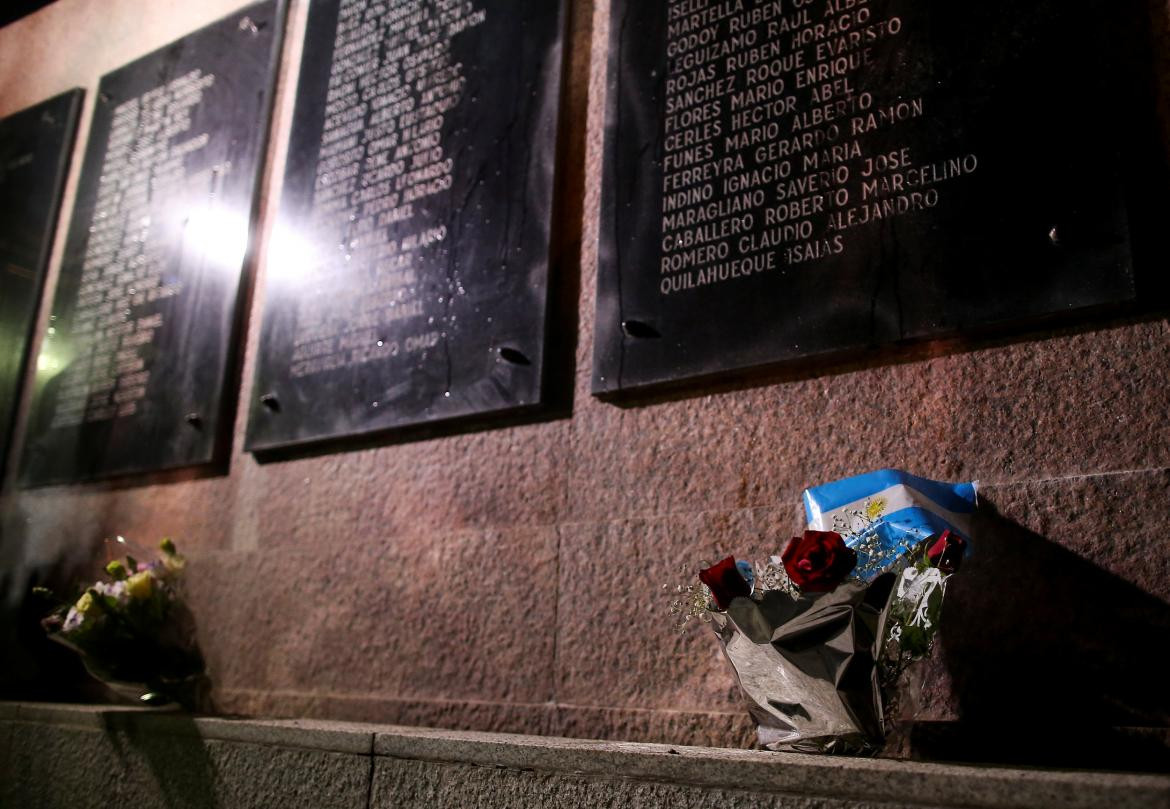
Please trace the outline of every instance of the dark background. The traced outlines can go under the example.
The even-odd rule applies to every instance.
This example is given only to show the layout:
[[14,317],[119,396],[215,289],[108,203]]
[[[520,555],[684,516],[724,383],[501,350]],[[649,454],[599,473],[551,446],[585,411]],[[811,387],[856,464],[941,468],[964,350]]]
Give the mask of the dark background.
[[0,26],[6,25],[41,8],[50,4],[54,0],[8,0],[0,5]]

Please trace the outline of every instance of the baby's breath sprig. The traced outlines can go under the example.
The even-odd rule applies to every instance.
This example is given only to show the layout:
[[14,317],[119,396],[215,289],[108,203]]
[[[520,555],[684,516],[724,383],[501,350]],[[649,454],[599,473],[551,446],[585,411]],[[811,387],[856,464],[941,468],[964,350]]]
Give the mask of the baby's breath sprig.
[[757,590],[768,591],[780,591],[794,598],[799,598],[799,592],[787,574],[780,557],[772,556],[767,563],[756,563],[755,568],[756,574]]
[[833,517],[833,530],[840,534],[858,554],[858,564],[852,573],[853,577],[867,580],[881,573],[890,559],[897,558],[912,550],[913,545],[904,540],[894,549],[885,548],[880,537],[875,529],[885,514],[888,504],[884,497],[868,498],[860,508],[845,509]]
[[[669,611],[678,621],[678,631],[685,631],[693,619],[704,623],[711,622],[710,606],[712,598],[709,588],[703,583],[694,581],[695,573],[685,564],[681,569],[681,576],[689,583],[676,585],[672,588],[670,584],[662,584],[663,591],[673,591],[675,598],[670,602]],[[707,567],[707,563],[701,563],[703,567]]]
[[883,516],[888,505],[885,499],[880,497],[867,499],[860,508],[844,509],[842,513],[833,516],[833,530],[846,538],[864,533],[873,527]]
[[915,564],[922,554],[921,541],[926,538],[921,531],[910,529],[894,548],[888,548],[883,545],[881,539],[875,531],[869,530],[860,535],[851,546],[858,554],[858,564],[852,575],[865,580],[869,580],[884,572],[895,564],[899,569],[907,564]]

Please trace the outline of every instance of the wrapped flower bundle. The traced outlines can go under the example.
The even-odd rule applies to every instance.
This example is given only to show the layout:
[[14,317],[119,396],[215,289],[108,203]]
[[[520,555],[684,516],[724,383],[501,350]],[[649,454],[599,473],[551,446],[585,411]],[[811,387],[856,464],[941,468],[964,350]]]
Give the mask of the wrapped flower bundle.
[[[185,562],[171,539],[163,539],[157,559],[144,563],[129,555],[110,562],[105,569],[108,578],[89,585],[74,603],[61,603],[42,623],[51,639],[79,653],[88,672],[120,694],[131,695],[146,703],[176,703],[195,711],[205,699],[206,683],[203,660],[195,639],[194,622],[181,597],[179,585]],[[50,592],[40,589],[41,595],[52,596]]]
[[876,752],[884,739],[886,693],[907,665],[929,653],[937,628],[947,580],[959,568],[968,544],[969,520],[977,505],[975,484],[942,484],[895,470],[884,470],[806,490],[804,497],[809,528],[764,565],[754,565],[730,557],[699,572],[701,583],[675,609],[711,622],[757,725],[760,744],[768,749],[807,752],[865,754]]

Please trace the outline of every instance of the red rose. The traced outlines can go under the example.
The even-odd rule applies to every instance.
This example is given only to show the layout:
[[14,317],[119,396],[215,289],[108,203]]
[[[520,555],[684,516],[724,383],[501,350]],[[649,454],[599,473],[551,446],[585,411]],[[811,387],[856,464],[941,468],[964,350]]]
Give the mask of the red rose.
[[841,535],[835,532],[813,531],[804,531],[803,537],[794,537],[782,553],[782,560],[791,581],[804,592],[829,592],[842,582],[857,564],[857,553],[847,547]]
[[927,552],[928,560],[944,574],[952,574],[958,570],[964,556],[967,544],[966,539],[947,530],[941,534],[936,542],[931,545]]
[[720,609],[726,610],[728,606],[735,597],[748,597],[752,594],[750,586],[737,569],[735,557],[728,557],[720,562],[699,572],[699,578],[710,590],[713,597]]

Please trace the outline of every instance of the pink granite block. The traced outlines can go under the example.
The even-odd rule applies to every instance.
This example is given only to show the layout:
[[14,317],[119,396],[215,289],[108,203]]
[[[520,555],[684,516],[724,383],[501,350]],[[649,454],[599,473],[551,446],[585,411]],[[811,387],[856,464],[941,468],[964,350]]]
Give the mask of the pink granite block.
[[192,562],[189,588],[211,674],[218,688],[461,700],[540,702],[550,698],[552,686],[553,625],[547,618],[554,608],[555,542],[554,532],[515,530],[382,537],[354,534],[345,542],[326,541],[311,549],[208,556]]
[[694,583],[701,561],[715,562],[727,555],[761,560],[783,548],[797,523],[796,509],[760,509],[563,527],[561,532],[560,595],[558,608],[557,701],[572,705],[674,711],[737,712],[740,708],[732,674],[709,627],[694,625],[680,632],[678,618],[668,613],[675,585]]

